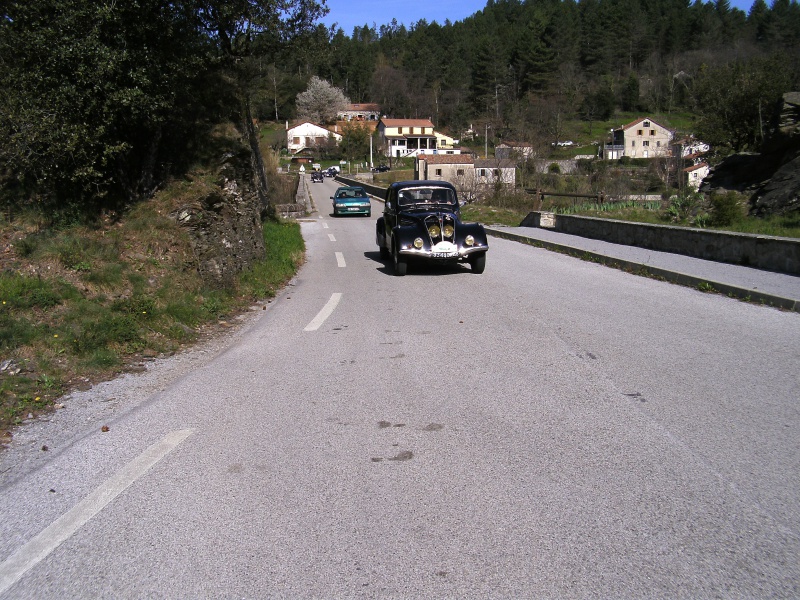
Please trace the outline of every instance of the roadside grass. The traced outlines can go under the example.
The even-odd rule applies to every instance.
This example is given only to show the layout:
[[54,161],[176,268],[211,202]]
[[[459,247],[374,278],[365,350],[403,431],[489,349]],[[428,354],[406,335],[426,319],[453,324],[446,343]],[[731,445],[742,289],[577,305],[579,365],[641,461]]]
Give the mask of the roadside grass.
[[188,237],[169,213],[202,194],[209,185],[208,174],[198,173],[192,178],[174,183],[151,200],[139,204],[118,219],[105,218],[92,226],[79,225],[57,229],[33,221],[21,222],[19,217],[12,223],[0,221],[0,233],[14,251],[3,256],[0,272],[0,444],[9,441],[13,426],[52,408],[57,398],[72,389],[109,378],[150,358],[168,355],[202,337],[222,321],[246,309],[256,301],[272,297],[295,273],[304,260],[304,246],[298,223],[268,221],[263,224],[266,258],[247,272],[241,273],[232,289],[211,289],[202,282],[194,266],[194,256]]

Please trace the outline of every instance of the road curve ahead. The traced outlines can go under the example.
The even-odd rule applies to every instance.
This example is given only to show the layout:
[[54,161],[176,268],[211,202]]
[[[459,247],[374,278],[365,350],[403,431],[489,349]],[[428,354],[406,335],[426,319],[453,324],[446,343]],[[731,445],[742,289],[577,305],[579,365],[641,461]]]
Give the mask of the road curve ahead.
[[641,277],[506,240],[491,238],[486,272],[475,276],[466,265],[439,269],[412,265],[406,277],[394,277],[373,243],[377,202],[371,218],[330,216],[330,197],[335,182],[310,185],[320,215],[301,223],[309,259],[294,282],[222,353],[161,389],[146,391],[134,407],[85,424],[68,445],[52,449],[36,467],[0,486],[0,598],[522,598],[800,597],[799,316]]

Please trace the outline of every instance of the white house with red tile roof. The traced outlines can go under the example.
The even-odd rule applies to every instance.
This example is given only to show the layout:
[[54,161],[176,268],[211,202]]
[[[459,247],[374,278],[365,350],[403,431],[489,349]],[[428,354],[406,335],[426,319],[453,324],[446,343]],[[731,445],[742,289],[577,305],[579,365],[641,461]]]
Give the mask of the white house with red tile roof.
[[287,122],[287,147],[290,154],[295,154],[306,149],[311,149],[323,146],[328,143],[332,137],[337,145],[342,139],[342,135],[331,130],[311,122],[302,122],[290,128]]
[[696,191],[698,190],[702,182],[709,173],[710,171],[710,166],[704,162],[699,163],[683,169],[683,172],[686,173],[687,182],[687,186]]
[[620,158],[626,156],[633,158],[651,158],[670,155],[670,144],[675,132],[647,117],[642,117],[620,128],[610,131],[611,141],[604,145],[603,158],[608,160]]

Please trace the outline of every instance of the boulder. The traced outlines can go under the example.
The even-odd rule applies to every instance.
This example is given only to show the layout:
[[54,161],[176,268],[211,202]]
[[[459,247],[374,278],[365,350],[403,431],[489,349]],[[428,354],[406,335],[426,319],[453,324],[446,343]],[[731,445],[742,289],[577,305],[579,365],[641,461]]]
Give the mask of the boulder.
[[173,216],[188,232],[196,260],[198,272],[207,284],[220,287],[230,287],[238,274],[266,256],[261,224],[262,208],[253,180],[249,152],[244,148],[239,152],[228,152],[221,158],[216,186],[202,198],[175,211]]
[[783,95],[783,100],[773,119],[769,135],[760,154],[738,154],[728,157],[714,167],[700,188],[701,192],[710,193],[720,190],[733,190],[750,195],[750,213],[759,216],[789,213],[800,209],[800,92],[791,92]]

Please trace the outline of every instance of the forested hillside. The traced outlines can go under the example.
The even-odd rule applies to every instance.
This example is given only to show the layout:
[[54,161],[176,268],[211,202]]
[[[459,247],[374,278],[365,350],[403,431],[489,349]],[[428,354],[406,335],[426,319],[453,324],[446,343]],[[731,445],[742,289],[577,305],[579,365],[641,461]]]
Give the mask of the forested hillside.
[[[694,115],[693,129],[722,153],[759,148],[773,107],[783,92],[797,88],[800,41],[800,5],[794,0],[755,1],[748,14],[730,7],[727,0],[709,2],[682,0],[490,0],[484,9],[461,22],[438,24],[421,21],[407,28],[394,22],[347,32],[330,30],[317,22],[326,9],[313,0],[258,1],[70,0],[25,0],[0,3],[0,198],[5,205],[31,201],[58,208],[127,204],[150,194],[162,182],[180,173],[203,152],[204,137],[215,122],[235,121],[257,157],[253,119],[283,122],[296,116],[295,99],[315,75],[342,89],[353,102],[375,102],[391,117],[424,117],[459,138],[470,126],[495,138],[547,143],[560,138],[563,125],[568,120],[604,121],[618,111]],[[261,172],[262,194],[269,195],[269,183]]]

